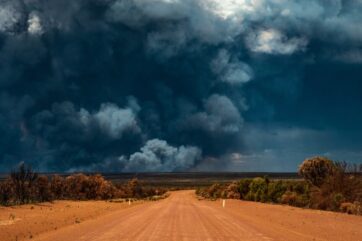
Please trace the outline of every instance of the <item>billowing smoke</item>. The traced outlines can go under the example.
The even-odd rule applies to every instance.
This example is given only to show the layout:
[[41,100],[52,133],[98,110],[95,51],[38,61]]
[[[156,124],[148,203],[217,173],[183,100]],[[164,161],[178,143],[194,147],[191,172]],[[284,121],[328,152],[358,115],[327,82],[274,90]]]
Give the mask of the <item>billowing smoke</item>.
[[166,141],[161,140],[157,139],[147,140],[146,145],[141,148],[140,152],[135,152],[128,158],[124,156],[119,157],[119,161],[121,165],[125,171],[173,171],[189,169],[195,165],[197,160],[201,159],[201,151],[199,148],[191,146],[186,146],[175,147],[168,145]]
[[[94,0],[63,0],[0,0],[0,170],[5,170],[21,161],[28,161],[41,170],[62,171],[76,170],[129,171],[181,171],[207,167],[210,160],[219,160],[218,169],[228,166],[228,162],[245,156],[240,154],[252,150],[244,126],[272,125],[290,125],[285,121],[288,114],[293,124],[310,127],[309,121],[291,117],[295,110],[289,106],[297,105],[308,80],[316,80],[328,60],[338,64],[361,64],[362,27],[360,23],[362,4],[356,0],[322,0],[300,1],[276,0]],[[305,68],[317,77],[303,76]]]
[[219,75],[221,81],[231,84],[241,84],[246,83],[252,79],[253,75],[252,69],[247,64],[240,61],[236,58],[232,58],[226,50],[222,49],[218,54],[216,58],[211,62],[211,67],[214,73]]

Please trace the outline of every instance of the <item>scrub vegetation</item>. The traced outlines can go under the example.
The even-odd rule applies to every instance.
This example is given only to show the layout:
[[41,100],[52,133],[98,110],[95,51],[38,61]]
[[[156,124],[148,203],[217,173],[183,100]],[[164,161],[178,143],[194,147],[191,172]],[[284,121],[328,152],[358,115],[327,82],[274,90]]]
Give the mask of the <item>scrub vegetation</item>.
[[251,201],[275,203],[286,204],[294,206],[325,210],[345,212],[351,214],[362,214],[362,165],[351,165],[344,162],[335,162],[324,157],[316,157],[305,160],[300,166],[298,173],[304,180],[271,180],[267,177],[258,177],[251,179],[243,179],[235,181],[230,184],[214,184],[206,188],[200,188],[196,190],[197,195],[209,199],[226,198],[239,199]]
[[140,199],[163,195],[167,190],[159,188],[146,187],[136,179],[133,179],[124,184],[113,184],[112,182],[105,180],[103,176],[99,174],[93,175],[75,174],[65,177],[58,175],[48,176],[44,175],[40,175],[33,171],[30,166],[26,166],[25,164],[21,164],[17,170],[12,172],[6,180],[0,183],[0,205],[16,205],[57,200],[105,200],[123,198],[133,198]]

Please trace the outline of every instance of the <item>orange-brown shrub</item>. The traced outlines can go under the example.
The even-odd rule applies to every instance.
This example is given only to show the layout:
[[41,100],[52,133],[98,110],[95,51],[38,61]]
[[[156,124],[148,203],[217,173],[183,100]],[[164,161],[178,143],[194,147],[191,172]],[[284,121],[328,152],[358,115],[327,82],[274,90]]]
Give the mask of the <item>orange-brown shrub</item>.
[[343,203],[347,203],[362,202],[362,178],[359,172],[353,172],[349,165],[345,163],[340,163],[336,162],[335,164],[334,170],[331,174],[324,178],[323,183],[319,186],[313,186],[311,193],[311,204],[313,208],[337,211],[340,210],[340,205]]
[[97,175],[87,176],[83,174],[76,174],[69,176],[65,180],[64,185],[64,193],[65,198],[76,199],[80,200],[95,199],[108,199],[112,198],[116,196],[116,189],[111,182],[104,179],[101,175]]
[[341,203],[340,208],[339,206],[340,211],[350,214],[362,215],[362,207],[361,203],[357,202],[352,203],[348,202],[343,202],[345,203]]
[[225,191],[225,194],[226,198],[233,199],[240,199],[241,197],[239,190],[239,183],[237,182],[233,182],[229,185],[228,185]]
[[35,193],[35,197],[32,198],[37,199],[39,200],[37,201],[43,202],[47,201],[51,201],[53,197],[52,192],[51,194],[50,184],[47,176],[39,176],[36,180],[34,184],[34,189],[33,196]]
[[65,196],[65,179],[62,177],[58,175],[53,175],[51,179],[50,185],[50,189],[54,199],[63,199]]
[[39,176],[28,166],[21,164],[18,170],[12,172],[8,180],[0,183],[0,205],[11,205],[28,203],[33,202],[42,202],[57,199],[90,200],[101,200],[116,198],[144,198],[152,196],[165,194],[166,190],[151,188],[145,188],[143,183],[135,179],[130,180],[126,185],[114,185],[112,182],[105,180],[103,176],[99,174],[94,175],[74,174],[64,178],[58,175],[52,176],[50,180],[47,176]]

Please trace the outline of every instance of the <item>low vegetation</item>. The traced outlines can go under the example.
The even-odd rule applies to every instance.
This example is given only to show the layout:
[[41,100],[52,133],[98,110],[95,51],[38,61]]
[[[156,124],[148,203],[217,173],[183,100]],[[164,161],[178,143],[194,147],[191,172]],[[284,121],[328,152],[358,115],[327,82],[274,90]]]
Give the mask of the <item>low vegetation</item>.
[[266,177],[259,177],[251,179],[244,179],[227,184],[214,184],[206,188],[200,188],[196,190],[197,195],[207,199],[230,198],[261,202],[280,203],[294,206],[334,211],[339,211],[354,214],[362,215],[362,165],[349,165],[343,162],[335,162],[323,157],[315,157],[310,159],[306,159],[299,167],[299,175],[305,180],[271,180]]
[[15,205],[48,201],[57,200],[105,200],[125,198],[142,199],[163,196],[167,190],[158,188],[146,187],[136,179],[131,180],[125,184],[119,184],[115,185],[111,182],[106,180],[99,174],[93,175],[75,174],[65,177],[57,175],[50,176],[40,175],[36,173],[28,166],[21,164],[18,170],[12,172],[6,181],[0,182],[0,205]]

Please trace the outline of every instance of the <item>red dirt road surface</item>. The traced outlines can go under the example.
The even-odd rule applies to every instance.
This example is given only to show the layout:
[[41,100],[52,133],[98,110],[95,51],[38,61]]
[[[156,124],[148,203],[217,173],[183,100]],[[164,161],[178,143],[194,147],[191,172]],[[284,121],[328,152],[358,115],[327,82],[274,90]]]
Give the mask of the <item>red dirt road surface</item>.
[[119,240],[140,241],[150,240],[159,241],[170,241],[174,240],[189,241],[198,240],[202,241],[213,240],[233,240],[237,241],[248,240],[289,240],[294,241],[303,240],[337,240],[346,241],[351,240],[355,241],[362,240],[362,217],[336,213],[312,210],[308,210],[284,206],[232,200],[227,200],[224,209],[221,201],[213,201],[197,200],[193,191],[178,191],[172,193],[169,198],[155,202],[148,202],[125,209],[121,209],[94,219],[86,221],[36,236],[32,240],[43,241],[115,241]]

